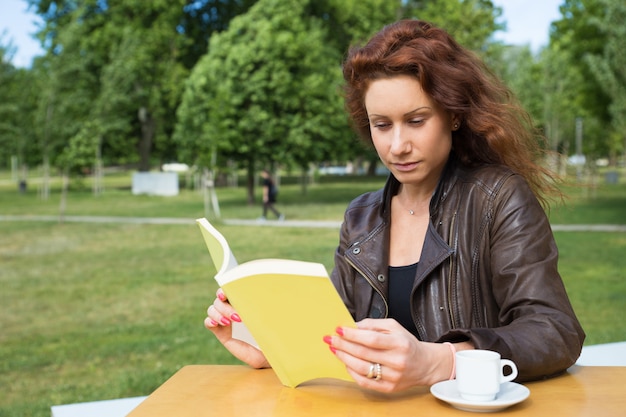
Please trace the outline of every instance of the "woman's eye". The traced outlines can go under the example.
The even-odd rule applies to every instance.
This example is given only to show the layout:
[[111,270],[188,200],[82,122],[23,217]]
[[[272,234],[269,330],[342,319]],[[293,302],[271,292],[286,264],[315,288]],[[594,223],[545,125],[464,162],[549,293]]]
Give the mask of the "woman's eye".
[[424,119],[413,119],[409,121],[409,124],[414,125],[420,125],[424,123]]
[[382,122],[375,122],[373,125],[374,128],[378,129],[382,129],[386,128],[390,126],[390,123]]

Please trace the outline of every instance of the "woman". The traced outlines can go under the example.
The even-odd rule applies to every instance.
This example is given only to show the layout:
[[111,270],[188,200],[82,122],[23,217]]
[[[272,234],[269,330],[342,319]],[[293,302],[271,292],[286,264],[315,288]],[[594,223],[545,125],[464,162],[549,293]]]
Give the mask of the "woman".
[[[454,352],[466,349],[494,349],[517,364],[520,381],[555,375],[573,364],[579,355],[585,335],[574,313],[557,270],[557,250],[546,215],[540,203],[554,190],[549,172],[534,162],[539,153],[535,136],[522,109],[512,102],[510,93],[473,54],[456,43],[446,32],[420,20],[403,20],[384,28],[362,48],[352,48],[344,65],[347,108],[357,131],[365,141],[372,144],[391,174],[384,188],[355,198],[346,210],[331,277],[346,305],[358,323],[358,329],[339,328],[337,333],[324,339],[360,386],[388,393],[454,378]],[[234,313],[219,291],[217,301],[209,310],[206,325],[239,358],[254,366],[267,366],[262,355],[230,339],[225,318]]]

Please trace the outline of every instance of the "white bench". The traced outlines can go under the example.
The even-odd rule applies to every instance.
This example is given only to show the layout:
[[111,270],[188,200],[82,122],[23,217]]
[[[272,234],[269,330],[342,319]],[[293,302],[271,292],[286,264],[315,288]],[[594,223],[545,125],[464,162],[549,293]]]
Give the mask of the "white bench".
[[60,405],[51,406],[51,417],[124,417],[128,414],[147,397],[142,396],[90,402],[88,402]]
[[575,364],[582,366],[626,366],[626,341],[620,342],[584,346],[581,355]]

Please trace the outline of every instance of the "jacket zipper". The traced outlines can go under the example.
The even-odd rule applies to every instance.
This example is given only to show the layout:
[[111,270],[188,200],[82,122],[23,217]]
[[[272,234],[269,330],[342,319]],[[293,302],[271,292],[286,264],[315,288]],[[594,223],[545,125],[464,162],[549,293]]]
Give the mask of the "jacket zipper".
[[[454,261],[454,257],[450,256],[450,265],[448,279],[448,292],[447,296],[448,300],[448,305],[449,317],[451,321],[451,328],[456,328],[456,320],[453,306],[452,295],[452,288],[454,271],[455,265]],[[452,218],[450,230],[449,235],[449,245],[453,244],[454,232],[456,217],[456,211]],[[454,242],[454,249],[456,253],[456,242]]]
[[347,257],[345,257],[346,261],[367,281],[370,285],[380,296],[385,306],[385,318],[387,318],[388,313],[389,309],[387,301],[383,295],[378,289],[371,279],[361,270]]

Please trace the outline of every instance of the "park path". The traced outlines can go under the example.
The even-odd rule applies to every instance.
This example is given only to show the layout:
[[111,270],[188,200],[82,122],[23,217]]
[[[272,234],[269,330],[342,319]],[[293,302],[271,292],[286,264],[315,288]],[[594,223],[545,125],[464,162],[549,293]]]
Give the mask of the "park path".
[[[99,216],[69,216],[64,216],[63,221],[70,223],[102,223],[133,224],[153,224],[188,225],[195,224],[195,219],[181,218],[143,217]],[[341,221],[297,220],[286,220],[282,221],[272,220],[261,221],[257,220],[235,219],[222,219],[220,222],[227,225],[238,225],[268,227],[290,227],[313,228],[326,228],[339,229],[341,225]],[[582,225],[576,224],[560,225],[556,224],[552,226],[553,231],[566,232],[626,232],[626,225],[597,224],[591,225]],[[47,215],[0,215],[0,221],[12,222],[22,221],[59,222],[59,216]]]

